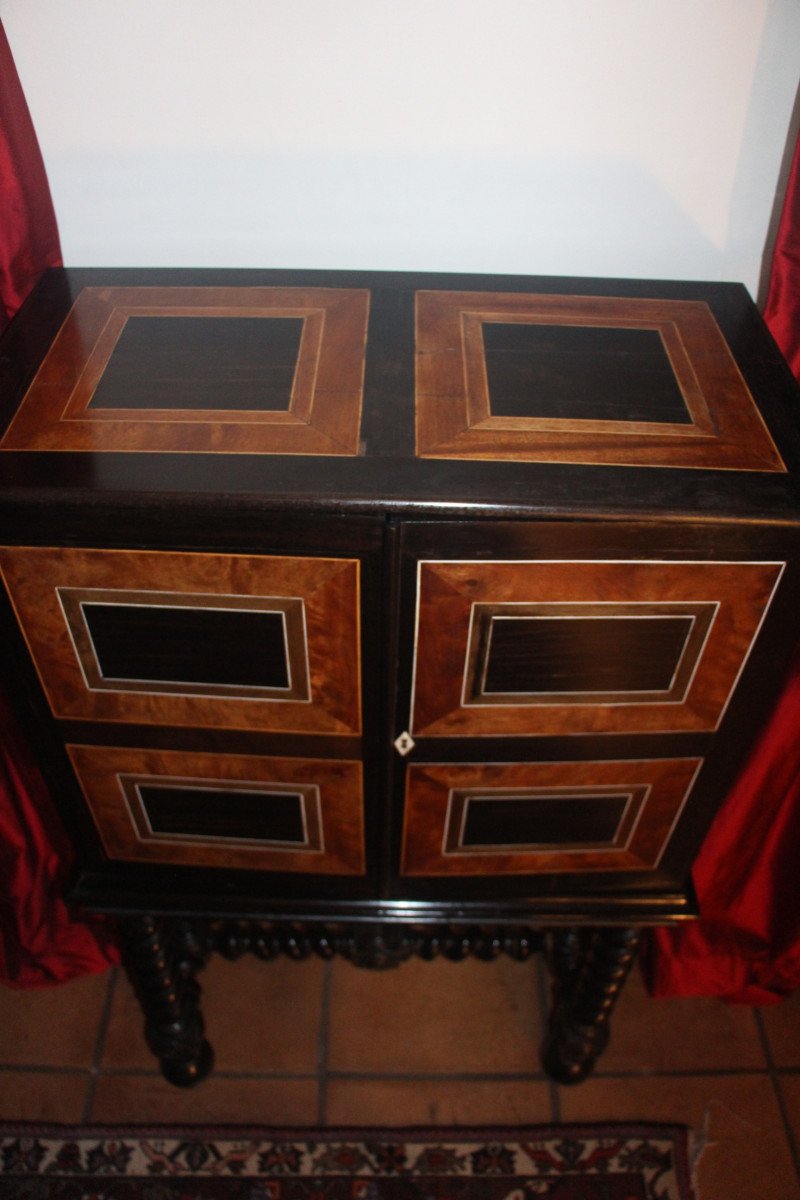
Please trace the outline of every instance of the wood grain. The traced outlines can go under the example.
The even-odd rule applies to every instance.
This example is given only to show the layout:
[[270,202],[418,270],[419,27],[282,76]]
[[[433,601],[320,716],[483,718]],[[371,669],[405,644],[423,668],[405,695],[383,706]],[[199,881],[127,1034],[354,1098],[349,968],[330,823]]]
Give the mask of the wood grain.
[[[707,305],[700,301],[478,292],[419,291],[416,298],[416,423],[417,453],[420,457],[560,462],[785,472],[785,467],[731,353]],[[651,330],[659,333],[687,410],[690,421],[580,420],[578,404],[575,417],[493,416],[488,386],[483,333],[484,325],[511,323]],[[638,381],[646,401],[647,376]],[[635,373],[623,390],[637,387]]]
[[[147,724],[347,735],[361,732],[359,562],[349,559],[311,558],[33,547],[0,547],[0,569],[54,715],[61,718]],[[273,694],[253,697],[245,690],[212,695],[180,694],[162,684],[148,692],[135,682],[131,687],[106,680],[97,688],[81,667],[82,643],[74,641],[58,589],[106,597],[113,592],[120,601],[162,594],[169,603],[177,595],[184,605],[208,606],[217,597],[244,606],[249,598],[257,609],[269,605],[269,596],[303,601],[310,699],[303,693],[286,700]],[[295,643],[294,659],[303,652]]]
[[[91,287],[82,289],[3,438],[0,449],[20,450],[352,455],[358,452],[369,300],[367,289],[266,287]],[[97,407],[90,404],[129,319],[134,318],[301,318],[304,323],[289,409],[261,410],[150,407],[140,394],[132,407]],[[142,389],[133,365],[127,387]]]
[[[361,766],[359,762],[230,755],[129,748],[68,745],[68,753],[108,856],[113,860],[327,875],[362,875],[365,868]],[[317,847],[301,850],[206,836],[190,840],[150,833],[126,796],[125,777],[149,781],[155,786],[172,781],[192,781],[197,787],[243,783],[276,785],[305,792],[318,789],[320,821]]]
[[[411,733],[415,736],[529,736],[557,734],[642,733],[715,730],[730,698],[782,572],[783,563],[634,561],[595,561],[464,562],[426,561],[419,564],[418,618]],[[511,613],[515,604],[544,613],[551,604],[555,613],[598,612],[598,597],[632,615],[638,603],[644,620],[654,611],[665,614],[673,603],[678,613],[714,606],[716,611],[702,641],[690,638],[686,645],[695,661],[677,670],[673,687],[663,694],[581,694],[481,695],[474,681],[480,654],[475,650],[474,615],[484,605]]]
[[[407,768],[401,873],[413,876],[471,876],[609,871],[620,872],[656,868],[676,821],[689,795],[702,760],[694,759],[520,763],[413,763]],[[453,794],[476,790],[482,796],[513,791],[552,795],[554,789],[603,794],[613,791],[633,793],[633,804],[617,833],[616,845],[590,849],[568,845],[536,849],[458,850],[450,825],[459,817],[453,806]]]
[[698,601],[620,604],[600,599],[596,602],[487,604],[475,602],[472,607],[464,691],[464,704],[548,703],[557,699],[567,703],[652,703],[656,701],[683,701],[717,611],[716,604]]

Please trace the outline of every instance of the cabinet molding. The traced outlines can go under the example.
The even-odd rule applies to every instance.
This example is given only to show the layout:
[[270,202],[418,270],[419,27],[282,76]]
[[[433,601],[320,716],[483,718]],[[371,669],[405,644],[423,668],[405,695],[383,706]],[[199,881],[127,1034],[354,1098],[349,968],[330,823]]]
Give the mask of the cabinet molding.
[[[5,449],[100,452],[145,452],[354,455],[358,449],[369,293],[366,289],[295,288],[90,287],[81,291],[0,445]],[[274,339],[274,323],[280,319],[302,323],[295,361],[281,348],[282,376],[288,380],[289,397],[274,396],[274,407],[267,406],[276,368],[260,355],[253,361],[254,338],[242,338],[241,322],[262,322],[265,337]],[[214,332],[222,343],[202,375],[194,348]],[[215,391],[197,407],[198,384],[204,384],[211,369],[218,378]],[[166,372],[171,386],[168,407],[159,404],[154,382],[161,382]],[[246,397],[233,399],[234,388],[240,396],[243,369],[252,376]],[[186,323],[207,323],[189,339]],[[176,388],[184,395],[182,403],[174,397]],[[166,338],[157,336],[168,321]]]
[[[616,873],[657,867],[703,763],[697,759],[610,760],[510,763],[413,763],[407,769],[402,874],[432,876],[528,874],[606,871]],[[470,804],[506,804],[516,802],[518,827],[520,809],[529,806],[528,826],[549,826],[546,839],[512,843],[505,831],[514,824],[495,818],[495,843],[468,844],[465,838]],[[601,817],[602,835],[591,840],[584,831],[592,826],[592,818]]]
[[[229,755],[119,747],[68,745],[67,751],[109,858],[122,861],[313,874],[363,874],[364,866],[363,791],[360,763],[347,761],[277,758],[247,755]],[[271,796],[297,797],[298,814],[302,823],[302,844],[258,835],[257,821],[251,836],[224,833],[222,804],[232,791],[249,796],[260,805],[269,807]],[[199,810],[194,825],[184,813],[181,832],[154,828],[146,792],[161,789],[181,790]],[[207,826],[214,817],[222,832],[210,833]]]
[[[347,735],[361,732],[359,564],[357,560],[42,547],[0,547],[0,568],[54,714],[59,717],[104,721]],[[143,662],[135,679],[104,676],[83,607],[91,604],[142,613],[158,611],[214,615],[216,631],[225,627],[224,615],[249,614],[257,631],[261,614],[271,615],[280,622],[279,651],[285,650],[286,687],[268,686],[277,681],[266,673],[260,687],[257,673],[248,684],[193,679],[153,678],[141,636],[125,657]],[[209,660],[201,624],[193,634],[203,663]],[[238,632],[239,654],[247,657],[246,630]],[[179,632],[172,623],[161,630],[162,640]],[[254,643],[251,653],[258,656],[261,647]]]
[[[417,619],[410,735],[470,737],[675,732],[717,729],[780,581],[785,562],[753,562],[537,559],[528,561],[421,561],[418,565]],[[510,647],[504,689],[497,685],[500,672],[495,669],[491,690],[486,683],[487,668],[493,664],[491,635],[495,622],[511,619],[523,630],[517,648]],[[559,645],[570,636],[572,675],[561,685],[565,664]],[[539,641],[525,645],[523,622],[533,622]],[[613,667],[615,672],[605,688],[598,686]],[[618,641],[609,644],[609,627]],[[659,632],[666,646],[655,644]],[[677,625],[674,634],[665,623]]]
[[[701,301],[480,292],[420,291],[417,296],[417,452],[422,456],[641,465],[652,467],[783,471],[787,470],[708,306]],[[585,351],[582,374],[572,344],[549,347],[545,340],[491,350],[486,335],[502,327],[509,331],[527,328],[595,332]],[[649,419],[629,415],[644,390],[632,364],[629,336],[626,358],[618,354],[619,332],[656,334],[639,370],[648,373]],[[664,415],[653,402],[653,375],[659,383],[659,368],[673,386],[675,399]],[[597,396],[604,368],[618,418],[598,417]],[[520,386],[508,361],[515,353],[526,372],[527,400],[520,405]],[[543,403],[541,393],[560,396],[555,416]],[[516,401],[516,415],[508,412],[508,392]],[[495,408],[495,386],[505,404]],[[548,373],[556,373],[557,381],[548,388]],[[607,331],[605,354],[599,331]],[[627,393],[633,375],[635,391]]]

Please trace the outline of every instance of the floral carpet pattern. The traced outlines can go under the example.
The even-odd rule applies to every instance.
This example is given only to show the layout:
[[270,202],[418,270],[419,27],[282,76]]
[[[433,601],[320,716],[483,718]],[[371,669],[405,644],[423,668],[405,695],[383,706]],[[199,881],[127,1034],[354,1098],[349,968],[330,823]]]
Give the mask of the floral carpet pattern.
[[523,1127],[500,1129],[353,1130],[181,1128],[39,1126],[32,1124],[0,1124],[0,1196],[15,1200],[316,1200],[556,1200],[695,1200],[689,1177],[687,1131],[681,1127],[650,1125]]

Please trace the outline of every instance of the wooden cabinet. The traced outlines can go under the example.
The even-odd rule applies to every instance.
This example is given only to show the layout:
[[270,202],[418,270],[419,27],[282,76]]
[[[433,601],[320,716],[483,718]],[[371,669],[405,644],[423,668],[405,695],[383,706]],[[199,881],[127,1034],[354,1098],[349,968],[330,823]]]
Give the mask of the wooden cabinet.
[[235,943],[264,955],[342,952],[369,966],[398,962],[409,954],[530,953],[546,935],[558,990],[545,1062],[558,1078],[582,1078],[607,1037],[607,1015],[642,925],[691,916],[690,862],[782,683],[798,634],[800,571],[797,388],[742,287],[726,285],[382,274],[117,270],[50,272],[3,340],[0,410],[2,633],[9,648],[7,678],[76,848],[75,902],[118,915],[126,957],[148,1013],[148,1036],[170,1079],[192,1083],[209,1068],[192,974],[208,953]]

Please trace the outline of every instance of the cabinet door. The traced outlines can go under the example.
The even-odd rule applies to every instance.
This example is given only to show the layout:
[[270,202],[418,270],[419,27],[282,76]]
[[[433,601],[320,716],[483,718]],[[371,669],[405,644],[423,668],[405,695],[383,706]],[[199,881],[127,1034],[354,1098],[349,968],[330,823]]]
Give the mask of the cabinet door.
[[230,868],[304,876],[364,877],[366,869],[362,740],[361,558],[16,546],[0,548],[0,571],[40,683],[106,857],[115,862]]
[[57,718],[124,723],[240,729],[311,734],[356,735],[361,732],[359,613],[359,563],[356,559],[48,547],[0,547],[0,568],[52,711]]
[[552,888],[558,876],[571,888],[588,879],[611,885],[661,887],[686,875],[693,850],[740,750],[742,729],[754,730],[780,674],[775,650],[797,636],[789,618],[795,571],[788,544],[763,531],[755,538],[725,529],[545,522],[467,526],[408,524],[399,535],[402,582],[400,670],[395,735],[398,798],[403,810],[397,859],[400,889],[459,881],[473,886],[505,879],[512,890]]

